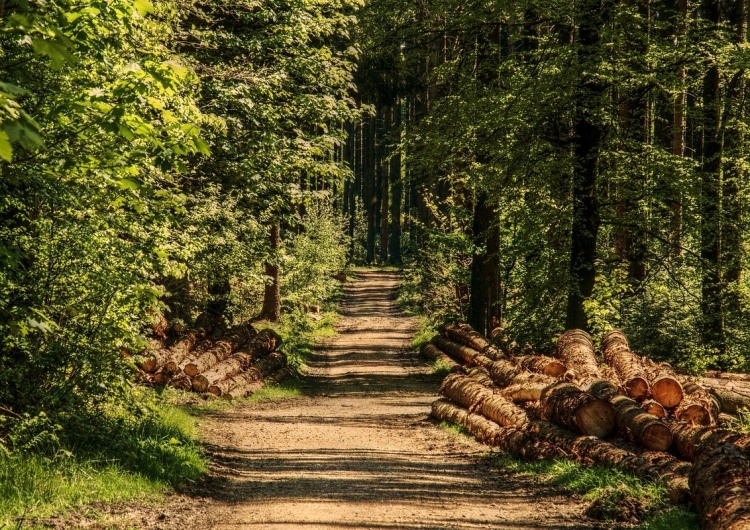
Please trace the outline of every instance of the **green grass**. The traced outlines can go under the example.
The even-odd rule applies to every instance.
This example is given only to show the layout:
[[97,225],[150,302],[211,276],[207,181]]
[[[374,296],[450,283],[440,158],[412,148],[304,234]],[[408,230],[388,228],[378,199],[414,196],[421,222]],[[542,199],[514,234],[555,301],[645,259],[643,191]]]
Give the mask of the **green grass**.
[[438,426],[453,436],[458,437],[471,437],[471,435],[463,426],[456,424],[448,422],[441,422]]
[[245,399],[243,401],[251,403],[258,403],[272,401],[281,401],[298,398],[303,395],[302,382],[298,379],[289,379],[277,385],[269,387],[265,387],[259,391]]
[[668,504],[668,494],[663,485],[658,482],[645,480],[623,471],[595,466],[591,467],[584,467],[577,463],[565,460],[551,461],[526,462],[504,454],[493,453],[487,457],[493,466],[512,470],[516,472],[535,476],[545,483],[562,486],[582,495],[590,504],[588,512],[590,516],[609,521],[621,521],[638,524],[641,530],[699,530],[698,517],[683,507],[675,507]]
[[[17,526],[21,520],[32,522],[71,511],[92,513],[91,504],[108,503],[159,499],[164,492],[184,486],[201,478],[207,472],[207,461],[195,442],[196,430],[195,419],[186,412],[157,398],[149,391],[140,389],[133,392],[133,402],[128,408],[112,406],[96,413],[83,411],[74,416],[61,417],[62,428],[57,435],[47,434],[48,440],[44,450],[0,452],[0,528]],[[16,431],[33,428],[34,422],[16,425]]]
[[425,316],[420,317],[419,328],[412,341],[412,347],[415,351],[419,351],[422,346],[423,345],[430,342],[430,340],[438,333],[432,322]]
[[452,367],[449,363],[441,359],[436,360],[431,366],[431,370],[433,375],[444,377],[448,375],[451,371]]

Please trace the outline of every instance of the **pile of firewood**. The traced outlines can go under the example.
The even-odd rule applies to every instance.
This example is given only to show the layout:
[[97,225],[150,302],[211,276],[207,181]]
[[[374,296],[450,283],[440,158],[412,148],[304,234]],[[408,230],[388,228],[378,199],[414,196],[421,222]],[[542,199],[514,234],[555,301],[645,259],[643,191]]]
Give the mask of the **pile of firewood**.
[[441,387],[442,398],[434,402],[431,412],[436,419],[461,425],[480,440],[523,458],[570,458],[587,465],[594,464],[625,469],[637,475],[663,480],[674,502],[692,501],[706,528],[720,530],[750,529],[750,438],[719,426],[725,414],[736,414],[739,408],[750,407],[750,398],[738,390],[739,381],[720,377],[690,378],[677,374],[671,367],[635,355],[622,331],[612,331],[602,338],[601,357],[597,357],[591,337],[582,330],[569,330],[560,337],[553,357],[535,354],[529,346],[522,355],[514,355],[511,349],[496,346],[465,324],[450,324],[422,348],[422,355],[431,360],[442,360],[452,368]]
[[184,332],[174,344],[151,349],[137,358],[136,365],[141,370],[140,381],[162,386],[169,385],[187,391],[193,391],[209,397],[232,399],[246,397],[266,386],[276,384],[297,374],[294,368],[288,365],[286,356],[277,350],[281,343],[281,337],[271,329],[264,329],[258,332],[249,324],[242,324],[233,327],[220,337],[214,338],[203,329]]

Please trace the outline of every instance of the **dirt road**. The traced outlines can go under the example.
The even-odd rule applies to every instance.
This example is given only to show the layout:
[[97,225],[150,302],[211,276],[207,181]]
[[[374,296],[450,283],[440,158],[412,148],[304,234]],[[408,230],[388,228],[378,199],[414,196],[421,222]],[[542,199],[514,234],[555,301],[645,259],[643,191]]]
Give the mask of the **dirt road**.
[[394,272],[366,271],[348,285],[338,335],[325,343],[310,362],[305,397],[281,402],[247,405],[216,414],[203,426],[216,466],[201,499],[183,497],[160,519],[166,528],[191,518],[193,527],[225,529],[508,529],[597,528],[596,524],[582,516],[583,506],[566,492],[486,465],[487,447],[438,427],[428,419],[430,404],[436,397],[440,381],[408,348],[418,323],[400,312],[393,301],[399,278]]

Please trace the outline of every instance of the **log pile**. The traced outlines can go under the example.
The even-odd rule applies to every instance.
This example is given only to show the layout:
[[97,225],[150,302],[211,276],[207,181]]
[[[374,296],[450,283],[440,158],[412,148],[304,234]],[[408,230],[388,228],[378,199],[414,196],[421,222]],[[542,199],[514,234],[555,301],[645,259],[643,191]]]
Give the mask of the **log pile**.
[[466,324],[445,326],[426,348],[431,358],[450,357],[459,367],[445,378],[431,414],[440,420],[459,424],[482,441],[524,458],[570,458],[583,463],[619,467],[640,476],[662,479],[674,502],[693,501],[705,527],[714,530],[750,529],[750,437],[719,427],[720,414],[735,414],[744,407],[750,408],[750,396],[738,391],[737,385],[750,385],[748,380],[711,377],[699,379],[680,376],[668,365],[635,355],[622,331],[608,332],[601,341],[601,356],[597,356],[591,336],[580,330],[568,330],[559,338],[554,359],[536,354],[528,347],[522,356],[494,347]]
[[297,375],[293,367],[288,366],[286,356],[277,350],[281,343],[281,337],[272,329],[264,329],[258,332],[249,324],[241,324],[232,328],[217,338],[211,337],[208,328],[185,331],[173,345],[149,351],[137,360],[136,365],[141,371],[137,380],[160,386],[170,386],[186,391],[192,391],[203,395],[234,399],[249,396],[267,385],[276,384],[286,379]]

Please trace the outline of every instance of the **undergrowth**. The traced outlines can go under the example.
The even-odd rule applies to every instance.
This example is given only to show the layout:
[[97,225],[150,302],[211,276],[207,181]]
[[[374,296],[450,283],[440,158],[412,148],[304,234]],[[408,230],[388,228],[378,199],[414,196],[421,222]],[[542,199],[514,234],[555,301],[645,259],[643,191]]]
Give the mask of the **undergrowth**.
[[437,334],[437,330],[433,323],[426,316],[421,316],[419,322],[419,328],[412,341],[412,347],[415,351],[419,351],[422,346],[427,343]]
[[42,415],[17,422],[7,439],[14,441],[14,451],[5,450],[0,453],[0,527],[17,526],[23,521],[35,521],[72,510],[79,510],[98,501],[106,503],[159,498],[162,493],[174,488],[178,489],[202,477],[207,469],[207,462],[195,441],[195,420],[189,414],[159,399],[149,390],[134,389],[128,406],[113,405],[94,411],[80,411],[76,414],[61,415],[53,419]]

